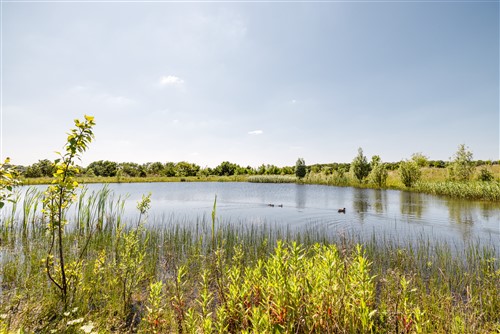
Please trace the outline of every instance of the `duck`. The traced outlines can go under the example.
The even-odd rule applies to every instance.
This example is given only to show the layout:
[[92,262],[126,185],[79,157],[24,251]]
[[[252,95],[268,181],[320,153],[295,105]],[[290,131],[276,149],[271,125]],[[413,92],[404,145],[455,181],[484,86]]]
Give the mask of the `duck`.
[[338,209],[338,213],[344,213],[345,215],[346,211],[345,207],[341,209]]

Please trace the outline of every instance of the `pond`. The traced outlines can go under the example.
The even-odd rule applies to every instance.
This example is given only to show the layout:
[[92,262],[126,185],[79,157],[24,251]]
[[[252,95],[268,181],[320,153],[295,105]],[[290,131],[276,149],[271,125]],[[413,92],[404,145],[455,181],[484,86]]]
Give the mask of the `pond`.
[[[331,234],[347,233],[363,237],[377,235],[404,240],[423,237],[427,239],[441,239],[456,244],[478,240],[484,243],[500,244],[500,203],[458,200],[417,193],[392,190],[382,190],[314,185],[288,184],[271,184],[232,182],[181,182],[179,183],[120,183],[107,185],[116,196],[127,196],[124,209],[125,216],[131,220],[136,220],[139,214],[136,206],[143,195],[151,192],[151,207],[148,218],[148,224],[163,224],[167,222],[177,222],[188,225],[201,220],[210,221],[215,196],[217,196],[217,218],[219,223],[264,225],[285,227],[295,231],[316,229]],[[88,193],[102,189],[103,184],[88,184]],[[345,208],[345,213],[338,213],[340,208]]]

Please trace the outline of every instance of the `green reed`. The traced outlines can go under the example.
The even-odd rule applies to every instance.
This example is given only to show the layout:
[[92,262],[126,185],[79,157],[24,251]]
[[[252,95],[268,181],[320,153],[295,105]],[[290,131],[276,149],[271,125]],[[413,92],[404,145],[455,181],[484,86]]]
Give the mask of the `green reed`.
[[253,183],[293,183],[297,182],[297,178],[296,176],[288,175],[254,175],[248,177],[247,181]]
[[481,181],[459,182],[445,181],[447,182],[433,182],[435,183],[423,182],[417,184],[416,191],[424,192],[429,194],[446,196],[465,199],[476,199],[494,201],[500,201],[500,181],[493,181],[487,182]]

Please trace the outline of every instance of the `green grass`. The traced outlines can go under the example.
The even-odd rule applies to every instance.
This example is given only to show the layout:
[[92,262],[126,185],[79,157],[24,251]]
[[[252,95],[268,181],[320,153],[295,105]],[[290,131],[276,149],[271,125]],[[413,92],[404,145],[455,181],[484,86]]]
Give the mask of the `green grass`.
[[[297,232],[285,226],[229,224],[222,220],[190,222],[172,219],[151,224],[145,221],[137,227],[137,221],[125,222],[122,216],[123,200],[105,188],[76,203],[77,211],[64,236],[70,290],[67,307],[62,304],[58,290],[51,285],[44,270],[47,247],[45,224],[38,207],[31,202],[18,204],[23,210],[23,215],[2,221],[0,228],[0,333],[15,333],[20,329],[29,333],[83,333],[85,329],[97,333],[216,333],[494,333],[500,331],[500,269],[498,245],[474,241],[458,247],[423,237],[411,242],[378,235],[365,239],[346,234],[333,235],[322,228]],[[22,217],[28,217],[27,228]]]

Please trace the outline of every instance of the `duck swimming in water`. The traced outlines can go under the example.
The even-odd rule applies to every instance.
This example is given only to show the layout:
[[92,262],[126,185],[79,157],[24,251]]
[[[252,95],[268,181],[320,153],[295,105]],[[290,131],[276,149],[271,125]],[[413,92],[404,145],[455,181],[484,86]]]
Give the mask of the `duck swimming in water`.
[[338,213],[344,213],[345,215],[346,209],[344,208],[340,209],[338,209]]

